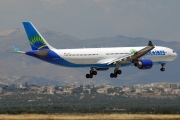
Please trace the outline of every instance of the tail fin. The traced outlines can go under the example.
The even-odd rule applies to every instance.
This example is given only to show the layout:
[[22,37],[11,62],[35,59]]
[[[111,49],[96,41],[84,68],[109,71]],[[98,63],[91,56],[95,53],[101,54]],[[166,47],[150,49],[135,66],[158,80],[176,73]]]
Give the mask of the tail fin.
[[32,50],[41,50],[50,49],[54,49],[53,47],[49,45],[46,41],[38,31],[33,25],[31,22],[23,22],[24,27],[29,40],[29,42],[32,48]]

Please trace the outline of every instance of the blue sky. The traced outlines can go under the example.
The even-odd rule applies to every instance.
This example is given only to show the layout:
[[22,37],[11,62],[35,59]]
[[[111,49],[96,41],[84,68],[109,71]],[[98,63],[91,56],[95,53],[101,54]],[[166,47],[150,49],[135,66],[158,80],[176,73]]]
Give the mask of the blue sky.
[[10,30],[15,29],[23,29],[21,21],[30,21],[39,29],[44,28],[48,29],[52,31],[56,31],[60,32],[82,39],[87,39],[101,37],[110,37],[120,35],[131,37],[143,37],[151,39],[158,39],[166,41],[180,41],[180,0],[0,0],[0,13],[1,17],[0,24],[0,31]]

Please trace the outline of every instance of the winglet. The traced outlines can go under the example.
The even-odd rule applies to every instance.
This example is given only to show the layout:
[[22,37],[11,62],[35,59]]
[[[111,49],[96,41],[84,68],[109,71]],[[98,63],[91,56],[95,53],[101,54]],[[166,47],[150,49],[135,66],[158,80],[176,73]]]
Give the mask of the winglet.
[[149,41],[148,46],[154,46],[152,42],[153,41]]
[[20,50],[15,46],[13,46],[14,51],[17,52]]
[[23,51],[19,51],[19,49],[15,46],[13,46],[14,52],[16,53],[20,53],[25,54],[25,52]]

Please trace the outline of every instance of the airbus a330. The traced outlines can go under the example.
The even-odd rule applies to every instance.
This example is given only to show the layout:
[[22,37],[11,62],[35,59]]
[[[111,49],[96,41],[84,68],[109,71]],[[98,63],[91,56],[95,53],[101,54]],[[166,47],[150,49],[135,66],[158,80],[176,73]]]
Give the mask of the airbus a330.
[[24,27],[30,43],[32,50],[26,51],[27,52],[21,51],[17,48],[15,46],[13,47],[16,53],[20,53],[28,55],[39,59],[56,65],[67,67],[88,67],[90,68],[90,72],[86,74],[86,78],[93,78],[93,76],[97,75],[97,71],[101,71],[107,70],[110,68],[114,68],[114,70],[110,75],[111,78],[115,78],[119,75],[123,72],[118,68],[122,67],[127,66],[132,66],[132,65],[138,68],[143,70],[146,69],[151,69],[153,65],[161,65],[160,71],[165,71],[165,64],[169,62],[174,60],[177,56],[177,53],[173,50],[169,48],[161,46],[154,46],[152,42],[150,40],[147,46],[135,47],[122,47],[100,48],[93,48],[71,49],[57,49],[49,45],[47,42],[34,26],[31,22],[23,22]]

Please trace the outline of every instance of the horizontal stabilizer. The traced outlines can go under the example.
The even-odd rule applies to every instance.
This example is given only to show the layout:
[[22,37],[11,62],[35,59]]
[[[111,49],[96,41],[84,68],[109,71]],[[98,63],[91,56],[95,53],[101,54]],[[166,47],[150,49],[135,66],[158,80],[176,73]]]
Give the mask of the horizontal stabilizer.
[[41,50],[37,52],[35,52],[35,54],[41,57],[46,57],[48,53],[50,50],[46,49],[48,50]]
[[33,56],[36,55],[36,56],[44,58],[47,57],[48,53],[50,50],[48,49],[44,50],[35,50],[27,51],[26,54],[29,55]]

